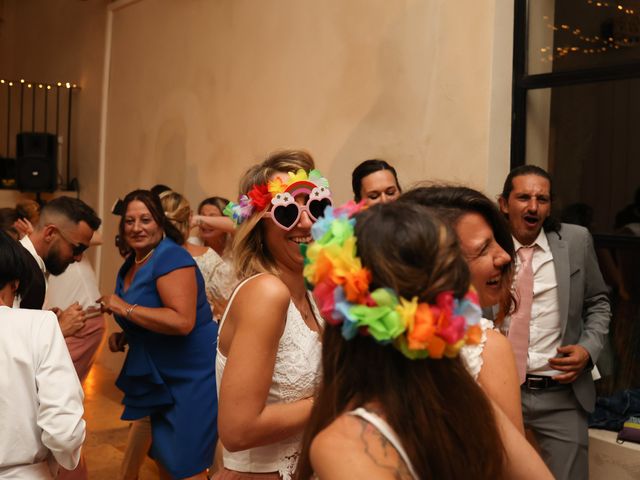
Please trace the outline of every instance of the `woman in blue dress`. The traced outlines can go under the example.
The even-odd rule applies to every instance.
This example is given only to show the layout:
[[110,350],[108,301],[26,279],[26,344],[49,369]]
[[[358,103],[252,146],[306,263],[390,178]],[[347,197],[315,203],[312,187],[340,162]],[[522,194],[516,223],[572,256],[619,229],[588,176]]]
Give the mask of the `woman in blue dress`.
[[104,296],[100,299],[104,311],[112,313],[123,331],[112,334],[108,344],[113,351],[122,350],[127,343],[129,350],[116,384],[125,394],[122,420],[135,420],[150,416],[152,435],[151,454],[159,465],[162,478],[206,478],[206,469],[210,466],[217,436],[217,403],[215,377],[215,360],[217,329],[206,298],[203,279],[191,255],[178,244],[183,241],[181,235],[166,219],[158,198],[149,191],[137,190],[126,195],[123,203],[125,211],[119,226],[120,237],[131,251],[118,274],[115,294]]

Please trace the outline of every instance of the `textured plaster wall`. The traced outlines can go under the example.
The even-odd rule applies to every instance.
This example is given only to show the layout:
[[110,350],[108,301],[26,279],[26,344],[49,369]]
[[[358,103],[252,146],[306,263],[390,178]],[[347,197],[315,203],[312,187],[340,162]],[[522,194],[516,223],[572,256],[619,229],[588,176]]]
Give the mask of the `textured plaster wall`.
[[[467,183],[482,189],[495,189],[508,169],[508,151],[512,12],[508,1],[382,0],[271,0],[143,0],[135,2],[117,2],[113,14],[106,145],[105,205],[134,188],[163,182],[186,194],[193,204],[211,194],[235,197],[238,178],[247,167],[277,148],[302,147],[312,152],[340,202],[350,197],[350,171],[362,160],[376,156],[393,162],[405,187],[419,180],[438,179]],[[119,262],[114,249],[104,249],[102,283],[111,285]],[[115,218],[107,218],[106,240],[116,234]]]

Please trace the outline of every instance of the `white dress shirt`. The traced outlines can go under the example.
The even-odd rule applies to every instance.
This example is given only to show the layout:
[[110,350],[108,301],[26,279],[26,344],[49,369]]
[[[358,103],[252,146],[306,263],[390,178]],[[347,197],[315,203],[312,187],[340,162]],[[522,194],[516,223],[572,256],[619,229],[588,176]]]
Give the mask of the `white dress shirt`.
[[[558,287],[553,257],[545,232],[542,229],[532,245],[534,249],[532,261],[533,275],[533,298],[530,327],[530,333],[527,366],[527,373],[539,375],[551,376],[563,373],[549,367],[548,359],[558,356],[557,349],[561,344],[562,325],[560,317],[558,295]],[[516,276],[522,266],[518,255],[516,255]],[[517,239],[513,238],[516,252],[523,246]]]
[[[40,257],[28,235],[26,235],[21,239],[19,240],[23,247],[28,250],[33,257],[36,261],[46,278],[46,267],[43,259]],[[20,308],[20,296],[16,295],[14,299],[13,308]],[[47,283],[45,279],[45,290],[47,287]]]
[[67,469],[74,469],[79,462],[81,446],[85,437],[85,422],[82,418],[83,412],[83,392],[64,340],[59,328],[56,316],[51,312],[37,310],[15,309],[0,305],[0,363],[2,370],[0,377],[0,424],[2,431],[0,438],[0,479],[51,479],[58,463]]

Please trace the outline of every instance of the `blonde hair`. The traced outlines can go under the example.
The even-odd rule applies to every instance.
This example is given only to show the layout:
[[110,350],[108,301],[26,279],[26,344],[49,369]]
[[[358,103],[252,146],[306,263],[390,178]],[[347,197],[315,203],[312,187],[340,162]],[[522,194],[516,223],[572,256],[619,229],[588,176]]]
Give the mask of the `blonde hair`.
[[159,196],[166,218],[176,227],[185,240],[187,239],[190,229],[191,208],[188,200],[179,193],[170,190],[162,192]]
[[[235,268],[238,279],[242,280],[258,273],[278,273],[276,265],[264,242],[265,233],[260,220],[265,216],[266,210],[256,212],[239,226],[236,232],[232,246]],[[240,195],[246,194],[256,185],[266,185],[274,174],[293,172],[302,169],[309,171],[315,168],[314,160],[308,152],[300,150],[281,150],[271,154],[261,163],[250,168],[242,177],[240,181]]]

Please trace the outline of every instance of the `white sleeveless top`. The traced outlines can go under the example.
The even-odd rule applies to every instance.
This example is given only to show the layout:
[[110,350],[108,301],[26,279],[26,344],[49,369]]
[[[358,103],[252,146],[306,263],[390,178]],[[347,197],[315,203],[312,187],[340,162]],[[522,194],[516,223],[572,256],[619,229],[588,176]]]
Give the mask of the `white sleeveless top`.
[[213,307],[217,302],[225,305],[236,283],[232,270],[232,266],[221,257],[213,250],[213,249],[210,248],[203,254],[193,257],[203,277],[205,284],[205,290],[208,302]]
[[419,478],[414,469],[410,460],[399,439],[393,430],[387,422],[376,414],[367,410],[362,407],[360,407],[348,413],[350,415],[357,416],[363,419],[376,428],[394,447],[404,462],[413,479],[417,480]]
[[[290,403],[313,395],[320,380],[321,356],[321,344],[319,334],[308,327],[291,300],[287,312],[285,328],[279,342],[271,383],[266,404],[283,403]],[[223,448],[223,461],[224,467],[234,471],[259,473],[276,472],[285,480],[290,479],[295,471],[301,446],[302,432],[277,443],[236,452],[230,452]],[[216,378],[218,394],[227,358],[218,349],[216,360]],[[236,294],[252,276],[242,282],[233,293],[220,323],[219,334],[222,330],[225,320]],[[311,295],[307,295],[314,313],[322,327],[323,322]]]
[[494,329],[494,325],[492,321],[482,318],[480,321],[480,326],[482,331],[481,340],[477,345],[464,345],[460,351],[460,356],[467,370],[476,382],[483,364],[483,360],[482,355],[487,339],[486,331]]

